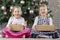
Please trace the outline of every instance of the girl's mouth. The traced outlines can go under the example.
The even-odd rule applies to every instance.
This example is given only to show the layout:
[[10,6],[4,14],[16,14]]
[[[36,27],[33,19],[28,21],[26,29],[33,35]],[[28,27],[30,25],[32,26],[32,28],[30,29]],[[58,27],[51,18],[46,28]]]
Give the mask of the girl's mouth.
[[45,14],[45,12],[42,12],[42,14]]

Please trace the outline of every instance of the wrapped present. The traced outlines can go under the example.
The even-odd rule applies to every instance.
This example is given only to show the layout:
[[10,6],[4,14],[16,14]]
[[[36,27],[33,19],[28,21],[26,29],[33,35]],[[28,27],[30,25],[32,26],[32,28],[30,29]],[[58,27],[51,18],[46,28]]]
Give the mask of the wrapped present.
[[13,31],[20,31],[24,29],[24,26],[22,25],[14,24],[10,24],[10,29]]
[[56,29],[54,25],[36,25],[35,28],[37,31],[55,31]]

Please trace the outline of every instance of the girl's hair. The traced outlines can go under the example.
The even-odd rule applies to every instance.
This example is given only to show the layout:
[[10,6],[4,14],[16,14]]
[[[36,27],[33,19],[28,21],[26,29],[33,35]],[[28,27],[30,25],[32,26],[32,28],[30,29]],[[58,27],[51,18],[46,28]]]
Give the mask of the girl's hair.
[[15,8],[19,8],[18,9],[20,12],[22,16],[22,12],[21,7],[17,6],[14,6],[12,12],[12,16],[15,16],[13,15]]
[[46,4],[40,4],[39,7],[38,11],[40,11],[41,6],[42,7],[46,7],[46,9],[48,9]]
[[47,5],[45,4],[41,4],[40,3],[39,8],[42,7],[46,7],[47,9]]
[[40,4],[39,7],[38,12],[40,12],[40,8],[42,7],[46,7],[46,9],[48,9],[46,4]]

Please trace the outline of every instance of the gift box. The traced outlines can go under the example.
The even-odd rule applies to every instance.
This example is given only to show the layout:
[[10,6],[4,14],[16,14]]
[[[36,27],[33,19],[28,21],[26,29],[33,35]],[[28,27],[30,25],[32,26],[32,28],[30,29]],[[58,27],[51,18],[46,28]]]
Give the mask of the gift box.
[[13,31],[20,31],[24,29],[24,26],[22,25],[14,24],[10,24],[10,29]]
[[56,29],[54,25],[36,25],[35,28],[37,31],[55,31]]

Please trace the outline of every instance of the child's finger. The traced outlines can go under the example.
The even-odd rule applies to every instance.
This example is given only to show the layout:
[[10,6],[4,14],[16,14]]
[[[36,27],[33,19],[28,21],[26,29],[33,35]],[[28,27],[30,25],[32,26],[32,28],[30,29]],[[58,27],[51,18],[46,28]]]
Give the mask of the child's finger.
[[27,21],[25,21],[24,24],[24,26],[27,26]]
[[25,21],[24,24],[27,24],[27,21]]

